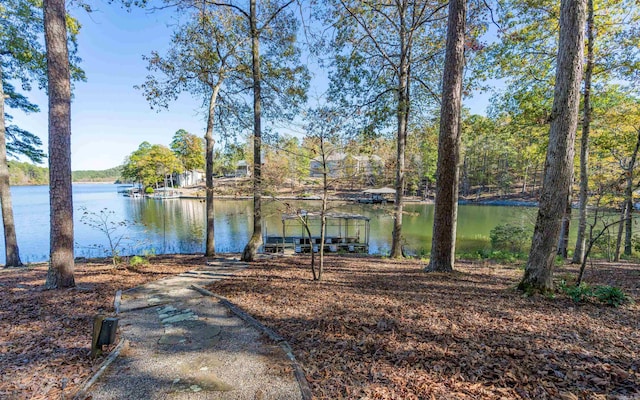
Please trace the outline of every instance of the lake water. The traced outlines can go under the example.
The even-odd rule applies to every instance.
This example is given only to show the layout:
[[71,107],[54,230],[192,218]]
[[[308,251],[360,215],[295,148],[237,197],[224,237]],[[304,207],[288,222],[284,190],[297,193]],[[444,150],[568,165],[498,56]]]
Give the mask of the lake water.
[[[121,230],[114,235],[127,234],[121,244],[126,254],[142,254],[145,250],[156,254],[169,253],[196,253],[204,251],[204,237],[205,205],[203,200],[193,199],[178,199],[161,201],[143,198],[128,198],[118,194],[116,185],[96,184],[79,184],[73,186],[76,256],[85,257],[101,256],[105,254],[101,246],[108,244],[105,234],[81,222],[82,209],[86,208],[89,213],[98,213],[102,210],[110,211],[112,222],[128,221],[136,223]],[[48,186],[21,186],[12,188],[14,215],[22,262],[34,262],[47,260],[49,253],[49,207]],[[460,205],[459,210],[457,246],[459,251],[468,251],[489,246],[489,233],[496,225],[504,223],[522,224],[533,230],[536,208]],[[252,200],[216,200],[215,231],[216,250],[220,252],[241,252],[250,237],[252,224]],[[370,254],[385,254],[389,251],[393,226],[393,205],[380,206],[349,204],[340,207],[336,210],[366,215],[371,218],[370,235]],[[403,235],[406,239],[406,247],[415,253],[426,252],[430,250],[433,218],[433,205],[419,204],[407,204],[403,225]],[[281,202],[266,200],[264,214],[267,228],[275,233],[279,232],[284,207]],[[287,201],[295,207],[311,210],[318,208],[319,202]],[[4,238],[0,238],[0,263],[4,262]]]

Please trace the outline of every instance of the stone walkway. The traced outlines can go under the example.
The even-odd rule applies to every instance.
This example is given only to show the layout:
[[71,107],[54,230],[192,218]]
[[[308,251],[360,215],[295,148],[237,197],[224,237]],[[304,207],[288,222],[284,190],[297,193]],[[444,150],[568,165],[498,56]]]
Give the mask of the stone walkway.
[[192,285],[204,286],[219,279],[233,279],[234,274],[247,265],[232,259],[218,259],[202,268],[141,286],[123,293],[120,318],[120,334],[128,343],[114,362],[90,389],[79,398],[86,399],[279,399],[303,399],[302,392],[294,374],[292,363],[280,346],[264,335],[254,326],[233,315],[221,301],[193,289]]

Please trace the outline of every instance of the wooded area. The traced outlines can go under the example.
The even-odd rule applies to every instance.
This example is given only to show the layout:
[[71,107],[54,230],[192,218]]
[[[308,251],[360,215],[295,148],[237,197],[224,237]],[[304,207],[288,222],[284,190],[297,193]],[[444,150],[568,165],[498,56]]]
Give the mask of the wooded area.
[[[121,176],[149,187],[172,186],[175,175],[204,168],[207,216],[205,257],[215,257],[214,188],[216,175],[237,174],[242,162],[252,186],[253,225],[241,259],[255,264],[238,279],[210,287],[235,299],[248,311],[287,336],[302,361],[317,397],[444,398],[452,394],[458,397],[573,398],[640,395],[638,344],[638,264],[619,261],[634,258],[633,228],[640,145],[640,7],[635,0],[488,1],[440,0],[377,2],[350,0],[311,2],[287,0],[203,1],[138,0],[121,2],[128,7],[169,8],[186,17],[177,23],[166,54],[147,54],[149,74],[138,87],[151,107],[168,108],[183,94],[202,100],[204,139],[180,129],[170,145],[143,142],[125,161]],[[43,269],[6,269],[1,283],[10,293],[2,298],[2,352],[12,355],[5,368],[17,371],[18,386],[2,381],[4,391],[11,394],[34,385],[29,367],[32,350],[49,339],[42,334],[54,317],[106,308],[103,289],[114,290],[110,277],[75,267],[71,158],[72,81],[85,79],[76,50],[80,26],[72,15],[81,10],[65,0],[4,0],[0,6],[0,188],[7,267],[21,267],[9,186],[12,167],[15,181],[42,180],[42,170],[6,160],[22,156],[36,163],[47,157],[50,213],[50,258],[45,278]],[[390,259],[326,258],[321,250],[318,272],[311,250],[312,283],[304,256],[255,262],[262,240],[262,199],[276,188],[310,184],[321,194],[320,220],[326,220],[328,191],[336,186],[395,186],[394,223]],[[516,192],[539,201],[537,221],[525,270],[482,263],[472,265],[454,260],[458,196],[481,198],[489,194],[511,196]],[[403,201],[408,193],[434,198],[433,244],[429,259],[405,261],[402,243]],[[33,85],[47,89],[49,122],[47,155],[38,137],[14,125],[9,110],[39,111],[25,96]],[[37,366],[53,374],[75,374],[63,366],[71,360],[77,368],[72,384],[88,374],[89,361],[68,345],[78,332],[58,331],[52,337],[67,346]],[[612,264],[603,263],[587,270],[587,257],[600,236],[608,229],[618,229]],[[463,107],[481,91],[492,93],[486,115],[475,115]],[[573,202],[580,207],[576,250],[567,248]],[[111,271],[123,286],[148,279],[134,269]],[[313,74],[325,76],[328,88],[316,98],[308,98]],[[74,299],[76,277],[93,283],[87,297]],[[62,391],[52,377],[43,396]],[[579,267],[560,262],[570,256]],[[594,298],[617,307],[604,309]],[[583,284],[584,273],[597,288]],[[82,11],[92,11],[90,2],[81,4]],[[87,322],[84,314],[71,321]],[[579,134],[580,153],[574,149]],[[159,273],[151,267],[148,278]]]

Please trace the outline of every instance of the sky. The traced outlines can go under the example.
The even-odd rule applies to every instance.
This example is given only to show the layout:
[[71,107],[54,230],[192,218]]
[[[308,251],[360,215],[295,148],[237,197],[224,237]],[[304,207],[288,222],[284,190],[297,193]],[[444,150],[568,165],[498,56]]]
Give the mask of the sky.
[[[80,65],[87,77],[86,82],[75,82],[71,114],[72,127],[71,146],[71,170],[102,170],[117,166],[144,141],[169,146],[173,136],[177,130],[184,129],[199,136],[204,136],[205,123],[201,100],[184,94],[166,110],[157,111],[151,109],[142,92],[133,87],[143,83],[149,73],[146,68],[147,62],[141,58],[155,50],[163,54],[169,45],[172,32],[177,21],[172,9],[151,12],[135,8],[127,11],[115,3],[101,2],[91,2],[94,12],[88,13],[79,9],[69,9],[70,13],[80,21],[82,27],[78,36],[78,54],[82,61]],[[13,123],[39,136],[43,142],[45,151],[47,147],[47,98],[43,91],[33,90],[26,94],[31,101],[39,105],[41,112],[26,115],[16,110],[10,110],[14,118]],[[487,94],[481,94],[464,103],[475,113],[483,113],[488,98]]]

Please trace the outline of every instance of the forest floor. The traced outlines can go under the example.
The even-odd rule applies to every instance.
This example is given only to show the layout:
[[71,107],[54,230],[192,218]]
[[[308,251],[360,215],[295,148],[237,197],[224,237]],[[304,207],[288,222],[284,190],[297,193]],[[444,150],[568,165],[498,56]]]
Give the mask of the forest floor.
[[[424,273],[418,260],[399,261],[377,257],[327,256],[323,281],[312,282],[308,256],[276,257],[254,263],[233,280],[223,281],[207,287],[214,292],[225,296],[289,341],[318,399],[360,398],[397,399],[493,398],[640,399],[640,265],[597,263],[588,269],[586,279],[591,284],[616,285],[636,299],[636,303],[615,308],[594,302],[576,303],[564,295],[526,297],[514,289],[523,270],[484,262],[459,262],[453,274]],[[69,398],[103,361],[89,359],[93,315],[113,312],[114,292],[204,265],[202,256],[158,256],[136,269],[114,268],[105,259],[76,262],[76,288],[45,292],[46,265],[0,271],[0,399],[21,399]],[[571,280],[577,270],[569,265],[558,270],[556,277]]]
[[[379,399],[639,399],[640,394],[640,308],[637,303],[614,308],[593,302],[576,303],[565,295],[526,297],[514,288],[523,274],[520,268],[483,263],[459,262],[453,274],[424,273],[419,262],[410,260],[400,261],[371,257],[327,257],[322,281],[312,281],[308,257],[293,256],[258,262],[241,273],[242,279],[217,282],[207,289],[227,297],[263,323],[281,334],[291,344],[317,399],[361,398]],[[614,264],[602,263],[587,269],[587,281],[592,284],[617,286],[640,302],[640,267],[636,264]],[[555,276],[569,280],[576,277],[576,268],[566,265]]]

